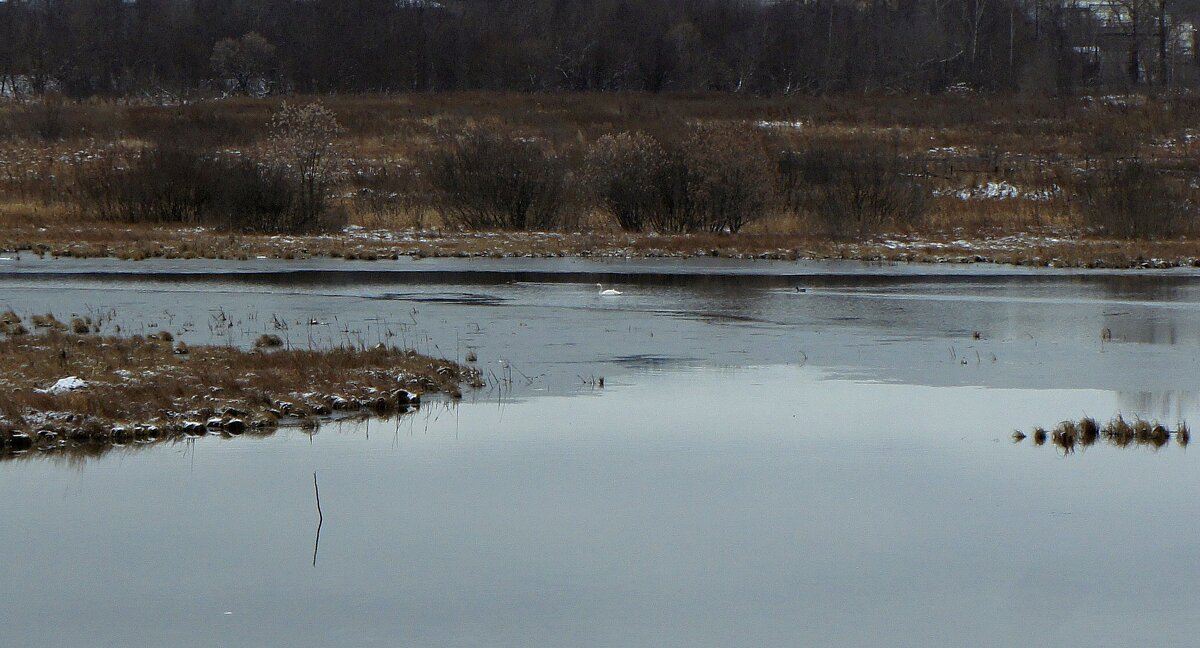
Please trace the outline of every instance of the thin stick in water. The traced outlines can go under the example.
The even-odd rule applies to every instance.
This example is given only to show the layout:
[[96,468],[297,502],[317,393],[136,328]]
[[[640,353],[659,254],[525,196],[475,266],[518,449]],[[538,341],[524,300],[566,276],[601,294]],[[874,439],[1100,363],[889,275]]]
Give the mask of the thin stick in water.
[[320,534],[323,523],[323,516],[319,496],[319,489],[317,481],[317,473],[314,471],[314,489],[317,509],[319,517],[318,526],[314,543],[314,552],[312,566],[316,567],[317,554],[319,547]]

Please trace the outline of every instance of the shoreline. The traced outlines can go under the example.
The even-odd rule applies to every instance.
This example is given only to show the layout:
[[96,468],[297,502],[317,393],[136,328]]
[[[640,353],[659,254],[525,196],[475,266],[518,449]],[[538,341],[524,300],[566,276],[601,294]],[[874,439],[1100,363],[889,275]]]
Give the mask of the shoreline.
[[753,260],[849,260],[904,263],[989,263],[1014,266],[1127,269],[1200,267],[1200,239],[1138,240],[1099,238],[1086,232],[1047,228],[1033,231],[997,231],[968,235],[961,232],[880,235],[856,241],[841,241],[791,234],[635,234],[604,232],[448,232],[436,230],[370,230],[354,226],[336,234],[292,235],[247,235],[200,228],[118,226],[106,223],[94,228],[62,227],[0,233],[0,251],[12,254],[82,258],[112,258],[135,261],[152,258],[233,260],[325,258],[364,261],[411,258],[702,258],[706,257]]

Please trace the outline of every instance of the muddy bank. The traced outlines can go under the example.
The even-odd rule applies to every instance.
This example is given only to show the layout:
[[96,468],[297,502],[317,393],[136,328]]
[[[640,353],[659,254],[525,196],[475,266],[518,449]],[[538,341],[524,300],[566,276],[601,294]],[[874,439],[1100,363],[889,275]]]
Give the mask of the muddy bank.
[[[313,425],[321,418],[358,412],[384,415],[417,407],[426,393],[461,397],[461,387],[483,385],[478,371],[469,367],[383,344],[368,348],[335,348],[324,350],[285,349],[280,339],[265,335],[255,350],[227,346],[186,346],[167,331],[128,337],[90,335],[85,331],[98,324],[81,319],[66,325],[49,315],[23,325],[14,313],[4,313],[7,334],[0,342],[0,455],[31,450],[62,450],[74,447],[142,442],[215,433],[236,435],[256,430],[270,430],[281,424]],[[32,335],[15,327],[32,327]]]

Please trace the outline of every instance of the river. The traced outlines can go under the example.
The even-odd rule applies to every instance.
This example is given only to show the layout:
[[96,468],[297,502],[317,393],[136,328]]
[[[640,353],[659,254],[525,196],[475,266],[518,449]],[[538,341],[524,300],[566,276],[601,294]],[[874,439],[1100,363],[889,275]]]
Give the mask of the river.
[[[394,419],[327,424],[319,430],[119,448],[101,456],[25,455],[0,464],[0,620],[5,644],[16,646],[1012,646],[1191,645],[1200,627],[1186,607],[1197,581],[1200,464],[1182,445],[1064,448],[1011,440],[1012,432],[1086,416],[1199,421],[1200,274],[1190,270],[1113,272],[847,263],[543,259],[491,260],[424,259],[377,263],[59,260],[9,256],[0,263],[0,307],[23,313],[102,314],[108,332],[143,333],[165,328],[190,344],[251,345],[259,333],[279,333],[291,346],[402,344],[457,360],[475,356],[489,386]],[[597,282],[623,294],[601,297]]]

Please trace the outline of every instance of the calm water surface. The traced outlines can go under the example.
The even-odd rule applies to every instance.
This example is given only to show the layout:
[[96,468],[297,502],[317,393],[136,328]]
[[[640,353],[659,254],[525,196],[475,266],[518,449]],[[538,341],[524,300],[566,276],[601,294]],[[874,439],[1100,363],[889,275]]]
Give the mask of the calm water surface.
[[[1200,577],[1197,563],[1200,472],[1194,449],[1093,446],[1066,456],[1052,445],[1012,444],[1010,432],[1087,414],[1200,420],[1196,380],[1200,348],[1200,277],[1184,272],[1119,275],[857,265],[449,261],[357,266],[198,263],[146,265],[25,261],[0,266],[0,306],[61,315],[115,310],[108,325],[131,333],[165,326],[191,342],[247,344],[261,332],[284,330],[293,346],[400,341],[452,357],[475,350],[494,385],[456,405],[436,403],[401,419],[326,426],[313,435],[287,429],[273,436],[118,449],[102,457],[27,456],[0,464],[0,622],[5,646],[931,646],[1186,646],[1200,629],[1188,606]],[[324,518],[318,543],[312,473],[318,473]],[[618,299],[597,296],[596,281],[625,291]],[[233,327],[212,324],[222,312]]]

